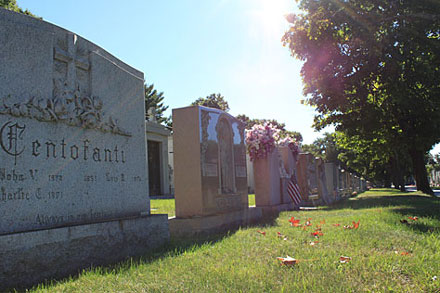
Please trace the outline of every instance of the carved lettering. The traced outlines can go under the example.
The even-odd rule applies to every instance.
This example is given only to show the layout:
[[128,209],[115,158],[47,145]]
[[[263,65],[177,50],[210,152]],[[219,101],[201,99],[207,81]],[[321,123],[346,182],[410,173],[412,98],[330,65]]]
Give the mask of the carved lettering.
[[65,146],[66,146],[64,138],[63,138],[61,143],[62,149],[62,158],[64,159],[66,158],[65,151]]
[[48,194],[48,199],[61,199],[63,196],[63,192],[61,191],[49,191]]
[[111,154],[111,150],[110,150],[106,148],[104,150],[105,157],[105,161],[112,162]]
[[61,175],[56,174],[58,175],[48,175],[49,181],[54,182],[59,182],[63,181],[63,176]]
[[87,139],[86,138],[83,142],[83,146],[84,160],[87,161],[88,157],[87,158],[88,147],[88,143],[91,142]]
[[[41,141],[37,139],[31,142],[31,155],[34,157],[39,157],[41,153],[41,146],[45,144],[46,146],[46,159],[67,159],[69,154],[69,158],[74,160],[81,159],[88,162],[90,155],[94,162],[125,163],[126,161],[125,152],[117,145],[111,148],[107,147],[102,148],[93,145],[89,139],[82,140],[82,146],[80,147],[76,144],[67,144],[64,138],[59,142],[49,140],[41,142]],[[93,148],[93,154],[88,152]],[[18,156],[23,152],[18,152],[17,155]],[[70,150],[70,154],[66,153]]]
[[32,180],[36,180],[36,175],[38,171],[38,169],[30,169],[29,172],[32,179]]
[[11,192],[6,190],[4,186],[3,185],[0,189],[0,200],[4,202],[7,201],[15,201],[30,200],[30,196],[29,192],[27,192],[23,191],[23,188],[19,188],[14,191]]
[[93,160],[96,162],[101,162],[100,149],[98,148],[94,148],[93,155]]
[[28,178],[23,174],[19,173],[14,170],[10,171],[8,171],[4,168],[0,168],[0,181],[7,181],[20,182],[25,180]]
[[37,214],[36,219],[36,223],[38,223],[40,225],[48,225],[61,224],[64,222],[65,222],[64,216],[58,216],[50,215],[52,216]]
[[87,182],[97,182],[98,180],[97,181],[97,176],[95,175],[85,175],[84,177],[84,181]]
[[17,157],[24,151],[24,147],[20,148],[19,143],[23,138],[23,134],[26,127],[25,125],[20,126],[18,123],[11,124],[13,122],[9,121],[3,125],[0,130],[0,145],[4,152],[14,157],[14,164],[16,165],[17,161]]
[[38,140],[34,140],[36,141],[32,142],[32,155],[36,157],[40,155],[39,151],[38,150],[41,145]]
[[55,158],[56,158],[56,153],[55,149],[56,145],[51,141],[49,141],[45,143],[47,147],[47,158],[50,158],[50,148],[52,151],[52,157]]
[[118,159],[118,149],[117,144],[114,149],[115,158],[115,162],[119,162]]
[[73,145],[70,147],[71,151],[71,157],[74,161],[75,160],[79,157],[79,150],[77,146],[75,145]]

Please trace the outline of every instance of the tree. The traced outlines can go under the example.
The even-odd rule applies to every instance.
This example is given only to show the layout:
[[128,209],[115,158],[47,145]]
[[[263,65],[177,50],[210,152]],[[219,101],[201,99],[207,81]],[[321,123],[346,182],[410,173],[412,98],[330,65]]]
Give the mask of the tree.
[[293,56],[305,62],[301,71],[304,84],[304,94],[309,95],[307,102],[316,107],[315,126],[318,129],[330,124],[335,125],[337,130],[345,132],[349,135],[356,132],[364,139],[374,138],[377,131],[368,122],[374,122],[374,113],[379,113],[381,138],[386,140],[388,144],[399,148],[399,153],[405,152],[411,159],[418,190],[431,194],[423,155],[440,139],[440,97],[440,4],[435,1],[423,0],[417,1],[363,0],[338,1],[330,0],[300,0],[300,8],[307,13],[298,15],[290,15],[286,18],[292,25],[283,37],[283,44],[288,46]]
[[164,124],[171,127],[171,117],[167,118],[163,117],[164,113],[169,107],[164,105],[163,102],[164,99],[163,92],[158,92],[154,88],[154,84],[149,85],[145,83],[144,88],[145,102],[146,116],[146,120],[150,120],[150,115],[154,115],[155,120],[159,123]]
[[9,10],[20,13],[35,17],[37,17],[37,16],[33,14],[28,10],[24,10],[17,5],[16,0],[0,0],[0,7],[2,7]]
[[396,189],[405,190],[405,176],[409,176],[410,170],[410,163],[402,153],[402,149],[396,148],[389,144],[387,140],[378,136],[373,139],[366,139],[359,135],[348,135],[340,131],[335,134],[335,140],[338,152],[338,158],[344,167],[349,169],[377,184],[390,187],[392,181]]
[[198,105],[212,108],[216,108],[224,111],[227,112],[230,110],[228,103],[223,96],[219,93],[215,94],[214,93],[204,98],[200,97],[190,105],[193,105],[191,106]]

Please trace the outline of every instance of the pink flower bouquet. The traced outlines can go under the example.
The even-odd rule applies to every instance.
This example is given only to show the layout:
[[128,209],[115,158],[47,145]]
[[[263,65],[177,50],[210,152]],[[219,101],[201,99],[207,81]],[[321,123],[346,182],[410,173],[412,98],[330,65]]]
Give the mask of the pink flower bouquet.
[[267,124],[261,125],[255,124],[251,129],[246,131],[246,139],[247,149],[250,156],[251,162],[258,158],[264,158],[274,150],[279,139],[279,130],[271,124]]

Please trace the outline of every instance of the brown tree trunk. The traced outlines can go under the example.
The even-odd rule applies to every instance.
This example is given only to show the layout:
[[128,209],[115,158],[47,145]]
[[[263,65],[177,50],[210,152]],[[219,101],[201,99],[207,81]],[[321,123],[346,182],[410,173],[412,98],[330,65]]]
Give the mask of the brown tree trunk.
[[435,195],[430,187],[428,179],[427,172],[424,159],[424,152],[413,148],[409,151],[412,161],[414,174],[416,180],[417,190],[421,191],[426,194]]
[[390,168],[391,180],[394,186],[394,189],[400,190],[399,179],[399,174],[398,161],[396,157],[391,157],[389,163]]
[[395,178],[395,187],[396,189],[400,189],[400,191],[405,192],[405,182],[401,164],[401,161],[397,152],[395,152],[395,156],[393,161],[394,165],[393,166],[393,170]]

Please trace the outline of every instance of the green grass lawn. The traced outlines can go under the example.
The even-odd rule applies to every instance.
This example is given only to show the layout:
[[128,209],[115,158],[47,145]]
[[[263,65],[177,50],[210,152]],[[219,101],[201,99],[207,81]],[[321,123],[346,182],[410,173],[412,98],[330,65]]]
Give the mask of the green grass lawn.
[[[32,291],[51,292],[69,291],[94,292],[173,292],[177,291],[206,292],[265,292],[269,291],[286,292],[434,292],[440,288],[440,200],[417,193],[402,193],[389,189],[375,189],[332,206],[310,211],[283,212],[271,225],[244,228],[226,235],[215,236],[209,239],[174,240],[167,246],[140,260],[126,262],[111,268],[97,268],[70,279],[32,289]],[[312,224],[305,230],[301,227],[292,227],[288,221],[293,216],[303,224],[309,217]],[[281,265],[277,257],[295,257],[299,262],[291,267]],[[352,225],[353,221],[359,221],[359,229],[344,229],[343,225]],[[319,226],[323,236],[317,239],[310,234]],[[344,263],[339,262],[341,256],[351,257],[351,261]],[[281,232],[288,240],[277,237],[277,232]],[[407,218],[417,216],[417,221]],[[314,246],[309,244],[314,241],[318,241]],[[404,219],[409,223],[400,223]]]
[[[154,214],[168,214],[169,217],[175,216],[175,200],[173,199],[154,199],[150,201],[151,207],[151,213]],[[249,206],[255,206],[255,195],[253,194],[249,194]]]
[[150,201],[150,205],[151,213],[154,214],[168,214],[169,217],[175,216],[175,200],[173,199],[154,199]]

